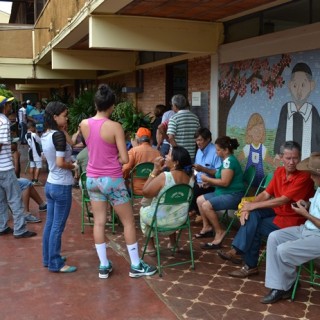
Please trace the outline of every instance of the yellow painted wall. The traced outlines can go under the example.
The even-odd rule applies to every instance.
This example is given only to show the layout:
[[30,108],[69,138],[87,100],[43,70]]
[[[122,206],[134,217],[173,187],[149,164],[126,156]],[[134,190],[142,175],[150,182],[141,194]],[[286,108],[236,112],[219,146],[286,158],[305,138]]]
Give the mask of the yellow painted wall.
[[[61,31],[68,23],[68,18],[73,18],[80,10],[85,4],[86,0],[75,0],[71,1],[59,0],[49,0],[46,5],[44,9],[36,22],[35,27],[35,53],[36,55],[42,51],[54,37],[58,34],[57,30]],[[49,26],[51,30],[40,28],[48,28]]]
[[8,58],[6,57],[15,58],[26,58],[31,59],[33,54],[32,51],[32,30],[9,30],[5,31],[1,31],[0,44],[0,58]]

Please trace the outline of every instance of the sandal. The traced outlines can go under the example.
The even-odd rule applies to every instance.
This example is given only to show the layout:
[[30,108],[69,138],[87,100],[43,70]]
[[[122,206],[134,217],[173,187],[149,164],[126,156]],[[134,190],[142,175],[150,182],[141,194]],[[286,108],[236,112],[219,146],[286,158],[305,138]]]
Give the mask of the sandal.
[[208,232],[202,233],[201,232],[199,233],[194,235],[196,239],[205,238],[214,237],[214,234],[212,230],[210,231],[206,231]]
[[76,271],[77,269],[77,267],[73,266],[68,266],[66,265],[60,269],[59,272],[60,273],[71,273]]
[[202,245],[201,244],[201,248],[207,250],[216,250],[221,248],[221,243],[217,244],[210,243],[206,243]]

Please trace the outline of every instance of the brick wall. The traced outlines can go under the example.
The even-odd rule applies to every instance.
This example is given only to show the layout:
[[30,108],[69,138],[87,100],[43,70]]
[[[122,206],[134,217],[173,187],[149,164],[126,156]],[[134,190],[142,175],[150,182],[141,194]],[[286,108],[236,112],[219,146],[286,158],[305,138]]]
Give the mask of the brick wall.
[[188,61],[188,98],[191,103],[191,96],[192,92],[203,91],[210,91],[210,77],[211,61],[210,56],[203,57],[194,59]]
[[[138,109],[146,113],[150,112],[152,113],[156,104],[165,104],[166,84],[166,65],[152,68],[144,70],[144,89],[143,93],[137,94],[128,94],[127,97],[135,102]],[[191,102],[191,95],[193,91],[210,91],[210,70],[211,66],[210,61],[210,56],[205,57],[197,58],[188,61],[188,98]],[[108,79],[109,82],[114,82],[123,83],[127,86],[135,86],[135,73],[128,74]]]
[[165,88],[166,82],[165,65],[161,66],[144,70],[144,92],[138,95],[138,101],[137,105],[139,110],[141,110],[146,113],[150,112],[153,113],[154,107],[158,104],[165,104]]

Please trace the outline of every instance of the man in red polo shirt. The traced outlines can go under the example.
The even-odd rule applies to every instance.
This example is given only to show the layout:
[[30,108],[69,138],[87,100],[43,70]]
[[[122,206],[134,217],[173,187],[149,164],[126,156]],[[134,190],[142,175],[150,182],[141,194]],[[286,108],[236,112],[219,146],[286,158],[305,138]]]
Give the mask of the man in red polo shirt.
[[243,278],[259,273],[257,265],[262,237],[267,237],[273,231],[287,227],[300,225],[305,222],[305,218],[298,214],[292,209],[291,204],[302,199],[306,201],[314,195],[314,185],[309,173],[297,170],[296,167],[301,158],[301,148],[299,144],[293,141],[287,141],[281,147],[281,159],[284,165],[276,169],[274,176],[267,188],[257,196],[254,202],[244,204],[242,209],[240,218],[241,226],[232,243],[233,249],[227,252],[219,251],[218,253],[221,258],[232,261],[234,263],[241,263],[242,258],[245,264],[242,268],[228,273],[230,276]]

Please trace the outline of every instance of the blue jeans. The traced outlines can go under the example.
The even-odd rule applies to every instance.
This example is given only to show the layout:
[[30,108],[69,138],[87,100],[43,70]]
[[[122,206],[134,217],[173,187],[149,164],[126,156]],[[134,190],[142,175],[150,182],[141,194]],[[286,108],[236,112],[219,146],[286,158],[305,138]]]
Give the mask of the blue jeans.
[[259,255],[262,237],[267,237],[271,232],[280,229],[273,222],[275,215],[274,211],[270,207],[265,209],[260,209],[250,212],[249,218],[246,222],[245,225],[240,227],[231,245],[239,252],[243,253],[244,260],[246,264],[250,267],[256,267],[258,262]]
[[8,204],[12,212],[13,217],[13,221],[14,235],[20,235],[27,231],[24,212],[24,208],[22,200],[22,192],[15,174],[14,169],[6,171],[0,171],[0,232],[4,231],[8,227],[7,223],[9,218],[8,215]]
[[162,157],[163,155],[163,157],[169,153],[170,149],[170,144],[168,143],[162,143],[162,146],[161,144],[160,151]]
[[25,138],[25,134],[27,133],[27,124],[22,122],[22,123],[19,124],[20,130],[20,141],[21,143],[25,143],[27,142]]
[[64,266],[64,262],[61,257],[61,241],[62,233],[64,230],[67,219],[69,215],[72,202],[72,185],[62,185],[52,184],[47,182],[45,186],[45,192],[47,200],[47,216],[46,223],[44,228],[42,244],[43,244],[43,265],[51,271],[57,272]]

